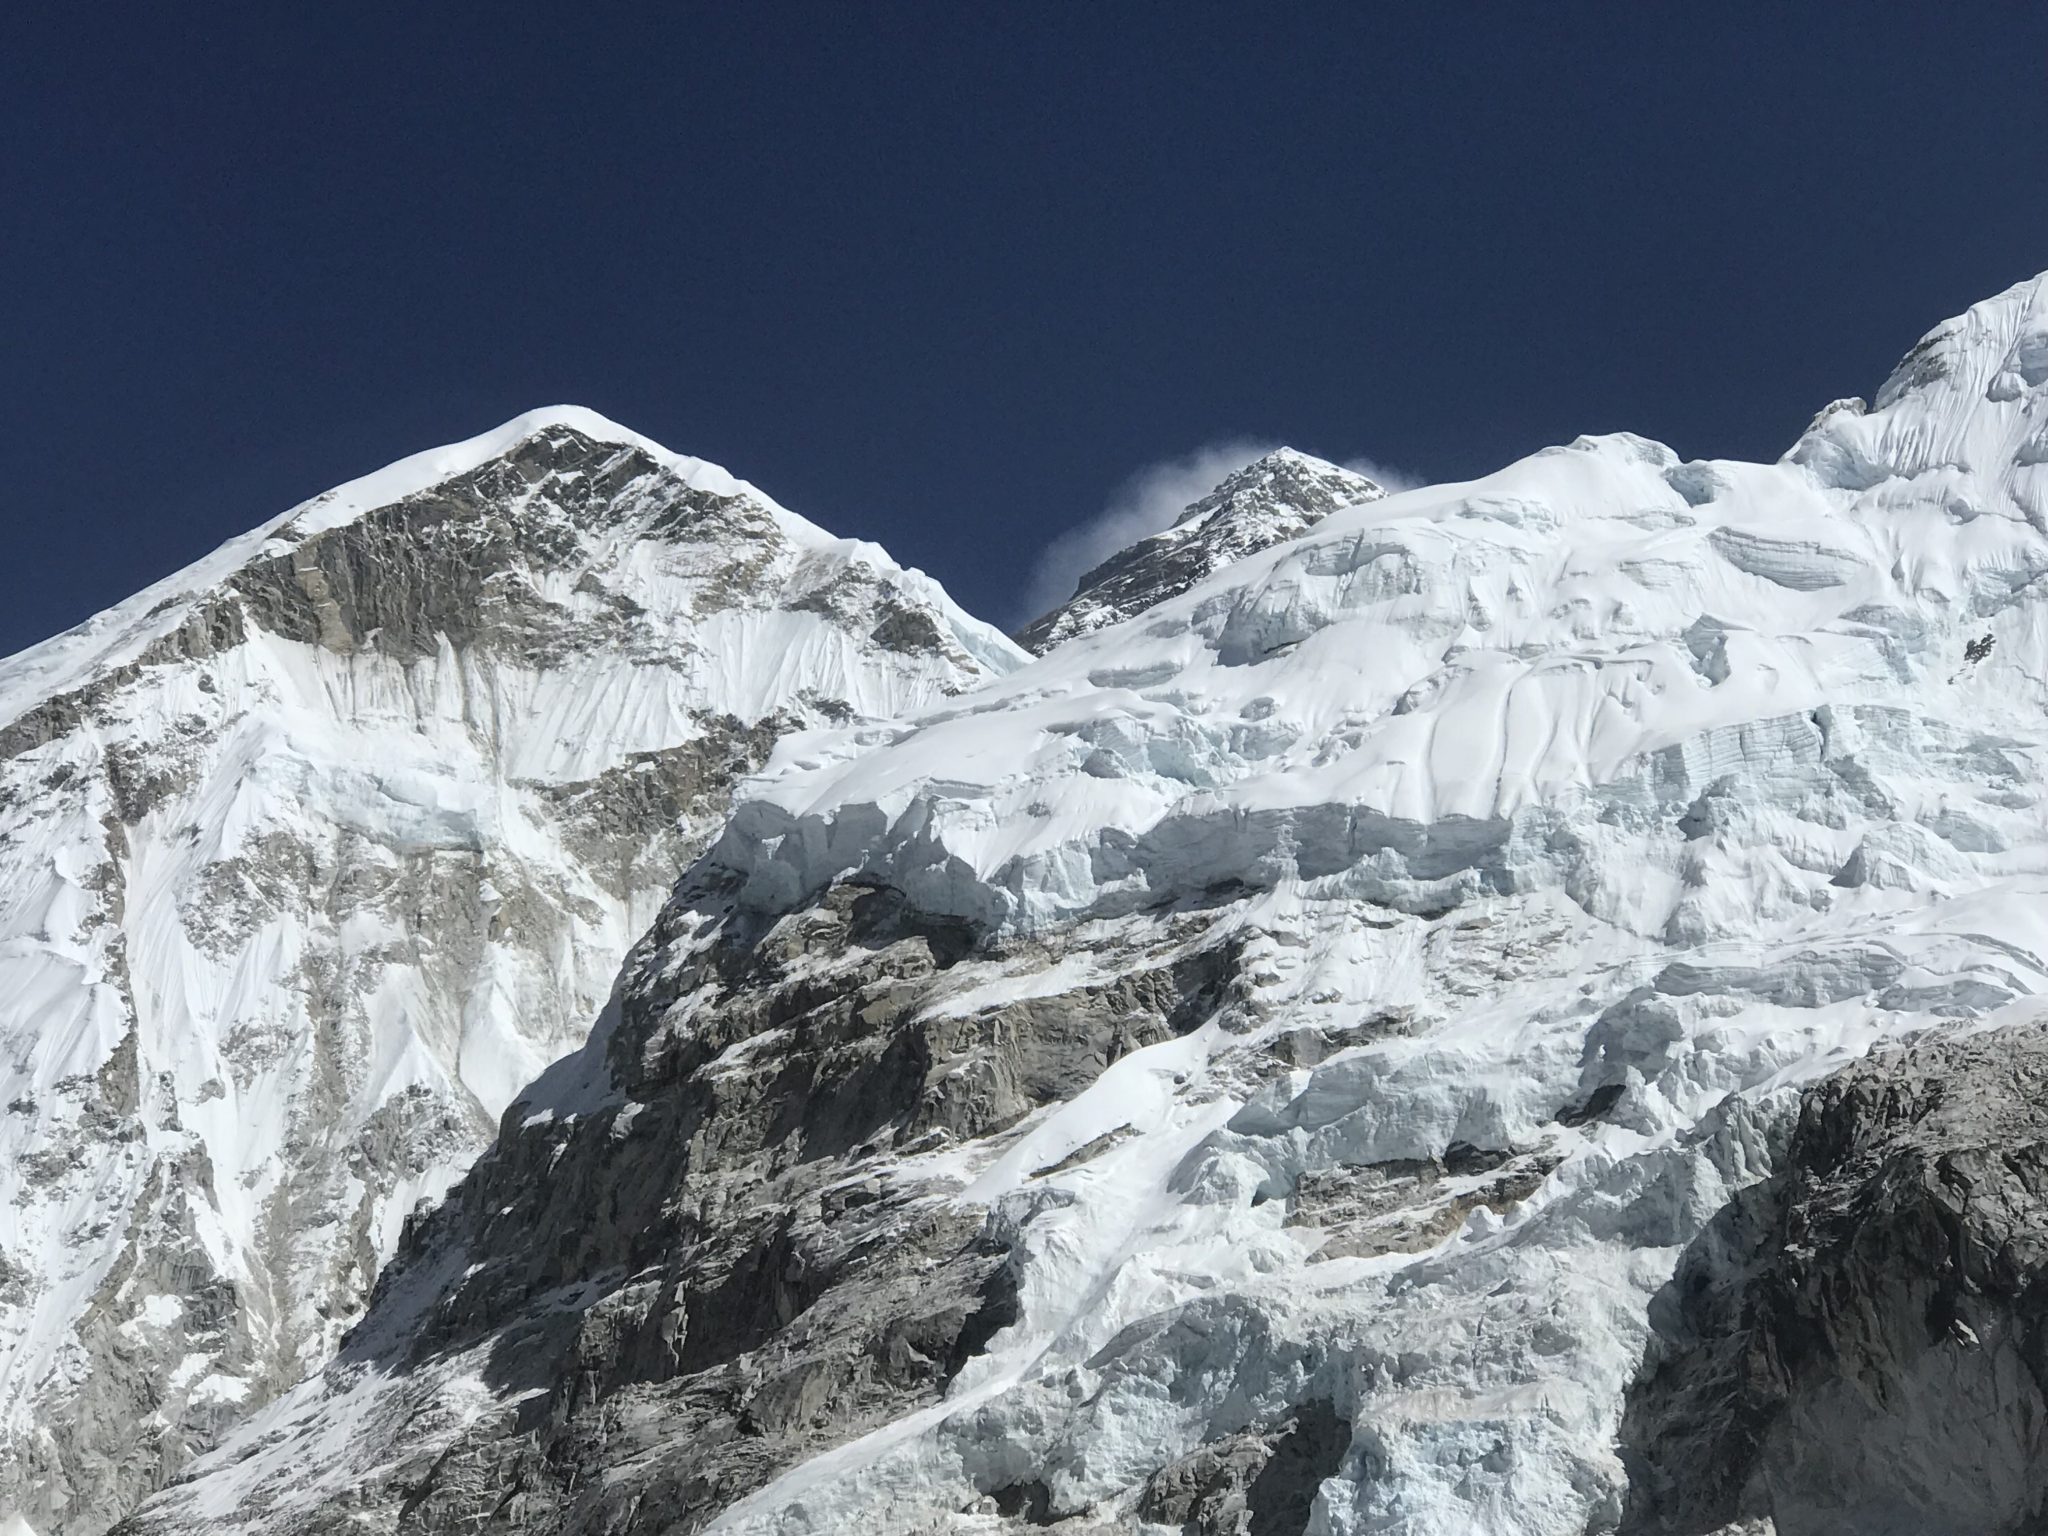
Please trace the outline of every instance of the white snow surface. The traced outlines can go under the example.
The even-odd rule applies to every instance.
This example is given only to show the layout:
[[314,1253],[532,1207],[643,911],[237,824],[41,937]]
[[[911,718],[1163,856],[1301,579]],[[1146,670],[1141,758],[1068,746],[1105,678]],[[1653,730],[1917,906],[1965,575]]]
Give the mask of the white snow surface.
[[[26,733],[0,765],[0,1266],[0,1503],[64,1536],[59,1438],[132,1410],[165,1426],[218,1422],[204,1406],[263,1394],[321,1361],[355,1314],[413,1202],[442,1190],[481,1149],[516,1090],[585,1036],[621,960],[715,820],[673,829],[657,819],[616,831],[599,816],[608,794],[730,718],[797,725],[896,715],[1021,663],[1021,652],[871,544],[833,538],[714,466],[675,455],[589,411],[559,406],[400,463],[303,504],[109,612],[0,666],[0,727]],[[275,634],[231,587],[239,572],[492,461],[539,434],[566,430],[604,446],[610,463],[637,449],[663,471],[616,522],[582,527],[564,497],[574,476],[515,494],[500,514],[542,528],[565,553],[515,572],[513,601],[606,633],[605,644],[520,653],[439,640],[435,653],[402,659],[372,646],[337,649]],[[728,499],[755,523],[740,547],[656,526],[680,486]],[[241,642],[167,658],[160,643],[225,605],[244,611]],[[892,650],[866,633],[889,603],[930,621],[929,647]],[[228,1322],[189,1317],[180,1297],[231,1286]],[[746,568],[743,592],[716,589],[734,560]],[[849,616],[828,599],[858,593]]]
[[[1926,339],[1866,413],[1858,401],[1831,407],[1778,465],[1680,461],[1667,447],[1627,434],[1578,439],[1473,482],[1432,486],[1336,513],[1298,540],[1254,555],[1130,623],[1073,641],[1026,669],[908,723],[890,744],[821,763],[792,741],[736,815],[713,855],[748,876],[757,903],[777,907],[839,875],[867,871],[900,883],[930,907],[1030,929],[1153,899],[1199,880],[1271,875],[1297,862],[1285,835],[1307,814],[1329,819],[1353,841],[1298,852],[1348,863],[1385,822],[1420,827],[1501,819],[1617,779],[1658,751],[1831,706],[1920,702],[1930,689],[1956,713],[2031,724],[2033,699],[2013,696],[2029,635],[2005,632],[2032,614],[2032,585],[2048,568],[2048,416],[2038,384],[2007,390],[2048,366],[2038,279],[1979,306]],[[1937,652],[1938,640],[1974,625],[2000,645],[1986,665]]]
[[[1135,1494],[1152,1471],[1194,1448],[1325,1396],[1352,1426],[1350,1447],[1318,1491],[1307,1536],[1577,1536],[1616,1519],[1627,1478],[1616,1451],[1622,1399],[1646,1347],[1648,1305],[1685,1246],[1738,1188],[1764,1175],[1796,1089],[1865,1051],[1927,1031],[2038,1018],[2048,950],[2048,276],[2020,284],[1930,333],[1874,398],[1830,405],[1777,464],[1691,460],[1630,434],[1579,439],[1467,484],[1428,487],[1343,511],[1164,604],[891,727],[786,738],[707,856],[764,913],[793,912],[837,878],[886,880],[917,903],[1075,954],[1194,910],[1247,947],[1246,995],[1192,1034],[1125,1055],[1072,1102],[1046,1107],[1011,1142],[907,1157],[895,1172],[990,1210],[1018,1242],[1022,1316],[956,1379],[944,1401],[790,1469],[716,1521],[729,1534],[997,1532],[983,1494],[1042,1479],[1052,1508],[1136,1531]],[[265,1529],[377,1465],[380,1379],[310,1381],[259,1416],[163,1506],[169,1528]],[[1441,1155],[1458,1143],[1541,1163],[1533,1194],[1480,1203],[1421,1251],[1348,1251],[1312,1207],[1290,1224],[1291,1193],[1316,1174]],[[1347,1029],[1394,1019],[1311,1068],[1255,1073],[1245,1063],[1277,1034]],[[1030,976],[963,962],[946,1006],[1073,985],[1077,958]],[[593,1049],[581,1092],[548,1112],[571,1115],[617,1098]],[[1062,1156],[1124,1126],[1135,1134],[1060,1172]],[[325,1480],[300,1476],[309,1446],[338,1457]],[[1619,1094],[1598,1116],[1571,1115],[1603,1087]],[[451,1412],[477,1406],[451,1374]]]
[[[743,878],[746,901],[776,911],[849,874],[892,882],[925,907],[1044,938],[1205,898],[1256,945],[1251,1017],[1130,1055],[991,1166],[960,1169],[961,1198],[994,1203],[1022,1228],[1024,1311],[934,1409],[798,1466],[716,1522],[728,1534],[994,1529],[976,1493],[1038,1477],[1057,1511],[1123,1512],[1149,1472],[1199,1444],[1327,1395],[1353,1425],[1353,1446],[1317,1497],[1310,1536],[1575,1536],[1617,1516],[1625,1477],[1614,1450],[1623,1394],[1644,1351],[1646,1305],[1708,1216],[1769,1166],[1771,1134],[1799,1085],[1888,1040],[2038,1016],[2048,949],[2048,277],[1983,302],[1923,340],[1874,399],[1829,406],[1779,463],[1693,462],[1630,434],[1579,439],[1467,484],[1430,487],[1347,510],[1121,626],[1089,636],[902,727],[888,745],[834,758],[791,741],[738,809],[710,857]],[[1314,1171],[1441,1155],[1454,1143],[1561,1158],[1535,1195],[1501,1215],[1482,1206],[1432,1251],[1329,1258],[1318,1225],[1283,1226],[1284,1194]],[[1250,1091],[1229,1071],[1244,1035],[1346,1024],[1387,1008],[1416,1027]],[[1025,1176],[1117,1124],[1142,1133],[1063,1175]],[[1605,1119],[1572,1130],[1557,1117],[1605,1083],[1625,1090]]]

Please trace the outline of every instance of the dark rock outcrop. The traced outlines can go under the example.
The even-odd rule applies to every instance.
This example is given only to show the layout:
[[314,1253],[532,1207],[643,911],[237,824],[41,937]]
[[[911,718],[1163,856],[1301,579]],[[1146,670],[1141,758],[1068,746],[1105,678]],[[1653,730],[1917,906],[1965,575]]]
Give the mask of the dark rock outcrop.
[[[237,1518],[311,1536],[400,1520],[399,1529],[571,1531],[597,1536],[693,1531],[788,1467],[931,1402],[1017,1313],[1010,1219],[904,1167],[907,1155],[983,1143],[992,1157],[1009,1129],[1035,1109],[1071,1098],[1123,1053],[1201,1026],[1230,996],[1238,949],[1198,913],[1163,917],[1138,948],[1126,936],[1093,967],[1103,980],[960,1012],[942,1005],[958,972],[1015,973],[1039,962],[1034,950],[919,911],[889,887],[837,884],[806,908],[769,923],[734,912],[716,888],[691,893],[689,882],[633,954],[589,1048],[552,1069],[506,1114],[498,1141],[443,1203],[411,1224],[365,1319],[326,1374],[330,1393],[379,1376],[393,1384],[350,1448],[365,1473],[343,1496],[282,1515],[293,1481],[256,1477]],[[1340,1454],[1349,1430],[1312,1416],[1274,1431],[1246,1463],[1252,1509],[1305,1510],[1317,1480],[1303,1468]],[[501,1408],[469,1424],[446,1425],[448,1383],[478,1377]],[[158,1532],[192,1525],[174,1491],[122,1530]],[[1027,1522],[1044,1501],[1027,1488],[988,1491]]]
[[1780,1172],[1732,1203],[1691,1247],[1653,1311],[1654,1342],[1627,1407],[1622,1446],[1631,1469],[1630,1536],[1701,1536],[1739,1520],[1773,1519],[1778,1536],[2028,1536],[2048,1529],[2048,1027],[2031,1026],[1938,1040],[1856,1064],[1807,1091]]
[[1138,1514],[1149,1522],[1178,1528],[1182,1536],[1295,1536],[1306,1528],[1320,1482],[1336,1473],[1351,1442],[1351,1428],[1328,1399],[1318,1398],[1301,1404],[1294,1416],[1268,1433],[1249,1431],[1202,1446],[1157,1471],[1147,1483],[1138,1504]]

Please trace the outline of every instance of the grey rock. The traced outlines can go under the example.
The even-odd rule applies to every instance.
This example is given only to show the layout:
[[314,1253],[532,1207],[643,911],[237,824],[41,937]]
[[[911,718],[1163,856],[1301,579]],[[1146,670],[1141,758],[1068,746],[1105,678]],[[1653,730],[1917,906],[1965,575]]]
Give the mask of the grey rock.
[[575,564],[584,535],[632,523],[650,539],[715,546],[727,563],[711,590],[724,601],[743,589],[782,542],[772,515],[759,503],[685,487],[643,451],[595,441],[565,426],[537,432],[494,461],[403,500],[295,542],[288,551],[253,563],[235,576],[228,588],[254,623],[273,633],[346,654],[367,647],[404,661],[433,655],[441,643],[504,650],[531,662],[545,662],[561,652],[635,640],[631,602],[614,604],[612,621],[595,624],[541,596],[532,574]]
[[2019,1536],[2048,1529],[2048,1028],[2029,1026],[1935,1040],[1856,1064],[1806,1091],[1778,1172],[1727,1207],[1691,1246],[1651,1314],[1655,1332],[1625,1417],[1622,1448],[1632,1471],[1626,1533],[1695,1536],[1737,1522],[1773,1521],[1778,1536]]
[[1289,1196],[1287,1225],[1320,1229],[1330,1235],[1316,1256],[1321,1260],[1428,1250],[1458,1229],[1470,1213],[1483,1207],[1505,1217],[1539,1188],[1561,1160],[1553,1153],[1488,1151],[1457,1143],[1440,1158],[1332,1168],[1303,1175]]
[[[605,1021],[582,1054],[551,1069],[502,1120],[498,1142],[442,1204],[409,1224],[401,1249],[316,1396],[384,1383],[349,1455],[345,1494],[310,1507],[294,1502],[296,1478],[222,1466],[208,1473],[246,1486],[235,1517],[245,1529],[300,1535],[367,1529],[690,1533],[789,1466],[930,1402],[1018,1311],[1009,1253],[1015,1222],[895,1171],[907,1154],[937,1146],[1001,1148],[1007,1130],[1034,1107],[1070,1098],[1123,1052],[1199,1025],[1221,1007],[1235,972],[1237,949],[1197,916],[1170,915],[1095,957],[1103,982],[960,1013],[942,1005],[961,986],[1042,963],[1028,941],[997,941],[952,918],[924,915],[887,887],[841,883],[796,913],[766,922],[735,910],[719,886],[686,884],[630,960]],[[1269,1436],[1257,1508],[1307,1508],[1290,1445],[1312,1446],[1319,1464],[1349,1432],[1307,1420]],[[174,1487],[119,1528],[129,1535],[206,1529],[208,1519]],[[985,1489],[997,1512],[1040,1525],[1086,1513],[1048,1509],[1041,1489],[1007,1483]],[[447,1407],[455,1381],[482,1378],[500,1409],[466,1423]]]
[[1313,1398],[1299,1405],[1293,1417],[1265,1434],[1247,1431],[1203,1446],[1160,1469],[1148,1480],[1137,1508],[1143,1519],[1179,1529],[1181,1536],[1295,1536],[1306,1529],[1319,1483],[1336,1473],[1352,1441],[1351,1427],[1327,1398]]

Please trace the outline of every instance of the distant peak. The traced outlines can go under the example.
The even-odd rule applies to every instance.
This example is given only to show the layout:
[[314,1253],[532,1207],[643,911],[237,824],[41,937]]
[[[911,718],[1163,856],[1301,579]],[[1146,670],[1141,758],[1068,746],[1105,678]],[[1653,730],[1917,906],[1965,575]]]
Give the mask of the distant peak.
[[1387,494],[1383,486],[1363,475],[1294,448],[1283,446],[1266,453],[1225,478],[1209,493],[1189,506],[1174,520],[1177,528],[1225,512],[1240,510],[1266,511],[1278,505],[1315,520],[1342,507],[1377,499]]
[[1018,637],[1027,648],[1040,654],[1065,640],[1123,621],[1185,591],[1218,570],[1264,548],[1295,538],[1331,513],[1385,497],[1385,488],[1365,476],[1287,446],[1273,449],[1228,475],[1205,495],[1185,508],[1169,527],[1132,544],[1085,573],[1072,599],[1027,626]]

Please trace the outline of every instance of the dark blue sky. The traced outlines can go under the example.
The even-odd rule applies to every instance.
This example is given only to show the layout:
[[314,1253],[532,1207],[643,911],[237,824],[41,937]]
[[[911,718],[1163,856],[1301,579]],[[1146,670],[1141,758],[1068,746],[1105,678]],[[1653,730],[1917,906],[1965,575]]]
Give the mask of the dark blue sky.
[[1871,390],[1921,330],[2048,262],[2048,8],[1895,6],[1486,6],[807,4],[611,7],[65,7],[34,0],[11,12],[0,58],[0,534],[7,554],[0,651],[56,632],[326,485],[544,403],[573,400],[733,469],[834,530],[876,538],[988,617],[1011,622],[1031,559],[1052,535],[1095,514],[1134,470],[1223,437],[1260,437],[1456,478],[1583,431],[1634,428],[1692,455],[1775,456],[1827,399]]

